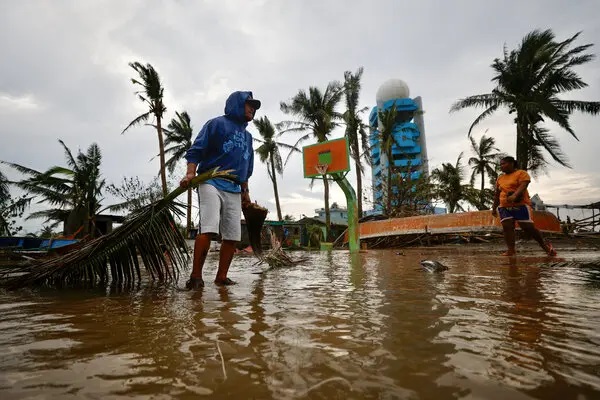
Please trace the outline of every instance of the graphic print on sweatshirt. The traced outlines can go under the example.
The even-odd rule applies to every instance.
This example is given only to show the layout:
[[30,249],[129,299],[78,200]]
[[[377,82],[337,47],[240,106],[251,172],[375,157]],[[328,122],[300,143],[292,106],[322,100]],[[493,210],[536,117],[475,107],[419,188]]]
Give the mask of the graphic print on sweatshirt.
[[245,161],[249,159],[250,153],[249,154],[247,143],[245,139],[245,131],[236,130],[233,136],[233,140],[227,140],[223,145],[223,150],[226,154],[232,151],[234,147],[240,148],[243,152],[242,155]]

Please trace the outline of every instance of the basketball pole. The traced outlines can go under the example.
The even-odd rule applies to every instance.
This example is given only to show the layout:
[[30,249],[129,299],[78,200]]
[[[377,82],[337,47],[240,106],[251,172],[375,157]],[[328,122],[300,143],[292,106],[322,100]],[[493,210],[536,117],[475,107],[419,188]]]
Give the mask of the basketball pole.
[[357,199],[355,191],[352,186],[344,176],[340,173],[332,173],[334,174],[329,174],[337,183],[344,193],[347,201],[348,225],[348,240],[349,250],[351,253],[360,251],[359,225],[358,220]]

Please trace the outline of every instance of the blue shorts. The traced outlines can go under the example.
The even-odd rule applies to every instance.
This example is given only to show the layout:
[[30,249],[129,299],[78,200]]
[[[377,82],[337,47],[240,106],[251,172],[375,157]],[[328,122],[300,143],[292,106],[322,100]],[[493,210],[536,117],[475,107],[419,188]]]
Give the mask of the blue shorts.
[[510,207],[498,207],[498,213],[500,217],[501,222],[505,220],[512,219],[522,222],[529,222],[533,223],[531,215],[531,208],[527,205],[520,205],[522,206]]

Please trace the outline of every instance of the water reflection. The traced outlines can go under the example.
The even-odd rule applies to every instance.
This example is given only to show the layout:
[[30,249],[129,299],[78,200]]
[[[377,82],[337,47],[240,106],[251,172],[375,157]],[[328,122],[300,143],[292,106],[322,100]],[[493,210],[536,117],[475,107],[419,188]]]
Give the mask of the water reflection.
[[[45,398],[118,397],[193,398],[203,394],[215,398],[517,398],[592,398],[600,393],[597,367],[600,363],[600,291],[590,283],[590,272],[568,265],[561,268],[544,267],[544,258],[526,257],[503,259],[482,253],[417,250],[406,250],[402,256],[390,251],[308,253],[309,261],[296,267],[259,271],[252,258],[236,258],[231,273],[240,284],[224,288],[209,284],[201,290],[189,292],[171,286],[143,285],[90,290],[0,292],[0,395],[3,399],[41,396]],[[421,258],[435,258],[451,267],[443,274],[429,274],[418,267]],[[208,267],[207,277],[215,273]],[[206,265],[216,265],[216,259]]]

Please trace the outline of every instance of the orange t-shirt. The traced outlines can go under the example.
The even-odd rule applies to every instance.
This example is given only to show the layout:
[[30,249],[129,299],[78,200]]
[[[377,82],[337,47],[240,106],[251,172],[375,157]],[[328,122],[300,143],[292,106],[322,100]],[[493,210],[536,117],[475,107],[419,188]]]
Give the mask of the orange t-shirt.
[[500,207],[511,207],[523,205],[531,205],[530,197],[527,190],[524,191],[520,200],[514,203],[507,202],[507,197],[518,189],[519,186],[524,182],[530,182],[531,178],[527,172],[523,170],[516,170],[508,174],[504,173],[498,177],[496,185],[500,192]]

